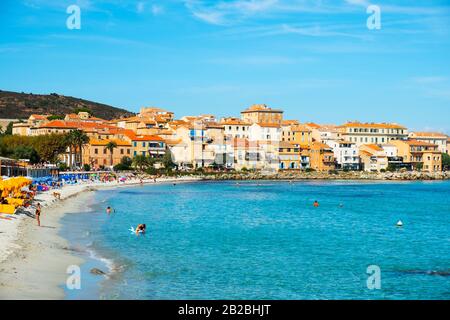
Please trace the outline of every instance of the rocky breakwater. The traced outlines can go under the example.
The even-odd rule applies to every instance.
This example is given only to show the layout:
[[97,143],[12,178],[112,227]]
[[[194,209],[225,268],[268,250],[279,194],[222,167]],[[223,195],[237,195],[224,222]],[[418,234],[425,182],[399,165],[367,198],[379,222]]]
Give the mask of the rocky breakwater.
[[433,173],[413,171],[397,172],[385,172],[343,171],[321,172],[315,171],[311,172],[301,171],[282,171],[274,173],[266,173],[258,171],[252,171],[248,172],[240,172],[218,173],[205,175],[201,176],[203,180],[408,180],[412,181],[417,180],[446,180],[450,179],[450,172],[437,172]]

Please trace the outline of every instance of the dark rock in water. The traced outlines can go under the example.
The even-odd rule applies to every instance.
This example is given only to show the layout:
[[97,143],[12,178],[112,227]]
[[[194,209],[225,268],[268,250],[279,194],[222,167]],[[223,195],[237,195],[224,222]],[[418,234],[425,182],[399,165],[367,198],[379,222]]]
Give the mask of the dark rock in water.
[[424,270],[405,270],[407,271],[402,271],[403,273],[412,274],[418,274],[436,276],[450,276],[450,270],[448,271],[442,271]]
[[97,268],[94,268],[90,270],[90,273],[97,275],[106,275],[106,273],[101,270]]

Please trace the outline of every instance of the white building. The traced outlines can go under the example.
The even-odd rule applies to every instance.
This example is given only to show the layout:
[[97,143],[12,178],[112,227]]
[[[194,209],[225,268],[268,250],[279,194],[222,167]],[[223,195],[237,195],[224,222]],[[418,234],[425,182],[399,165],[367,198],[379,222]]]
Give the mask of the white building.
[[281,126],[274,124],[260,124],[254,123],[249,127],[248,138],[251,141],[264,141],[277,142],[281,141]]
[[396,146],[391,144],[384,144],[380,146],[384,151],[387,157],[390,158],[396,158],[398,155],[398,150]]
[[359,149],[356,145],[356,143],[346,141],[332,140],[326,140],[325,143],[333,149],[334,157],[337,164],[337,168],[343,169],[354,170],[360,170],[360,164]]
[[242,120],[238,118],[225,118],[220,121],[221,126],[222,125],[223,125],[225,138],[230,140],[236,138],[243,138],[248,139],[250,123],[246,121]]

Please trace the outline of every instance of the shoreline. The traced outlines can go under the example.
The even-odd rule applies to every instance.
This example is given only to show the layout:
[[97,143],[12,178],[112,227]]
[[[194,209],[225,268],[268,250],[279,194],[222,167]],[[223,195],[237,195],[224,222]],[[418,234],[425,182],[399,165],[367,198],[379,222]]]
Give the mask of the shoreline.
[[25,300],[29,299],[50,300],[64,299],[66,295],[63,285],[69,275],[66,271],[69,265],[81,265],[85,262],[75,250],[71,249],[69,241],[60,234],[63,227],[59,221],[69,212],[79,212],[87,210],[86,202],[93,191],[125,187],[134,187],[145,185],[171,183],[195,182],[202,179],[189,177],[190,178],[162,178],[155,180],[143,180],[142,184],[137,178],[123,183],[107,182],[82,183],[75,185],[68,185],[57,191],[61,194],[61,200],[56,200],[51,193],[55,190],[51,190],[37,194],[34,203],[40,202],[42,207],[41,227],[37,227],[34,215],[34,205],[27,208],[22,208],[13,216],[1,215],[0,226],[0,300],[10,299]]
[[[92,257],[84,258],[82,252],[70,247],[70,241],[61,235],[62,228],[61,219],[71,212],[86,212],[90,207],[89,202],[92,198],[93,192],[100,190],[135,187],[146,185],[172,183],[184,183],[201,181],[205,182],[224,181],[220,179],[204,179],[204,177],[158,178],[155,184],[153,180],[144,180],[142,185],[139,180],[131,180],[124,183],[111,182],[105,183],[82,183],[78,185],[65,186],[60,190],[61,200],[55,200],[52,194],[53,190],[40,193],[36,196],[36,200],[40,202],[43,208],[42,223],[45,228],[36,226],[36,222],[34,218],[34,209],[29,208],[22,210],[13,220],[5,221],[0,220],[0,299],[38,299],[42,300],[51,299],[66,299],[68,295],[63,286],[68,276],[66,270],[69,265],[84,265],[89,259],[96,260],[101,264],[103,260]],[[264,180],[273,181],[286,181],[293,180],[297,182],[320,180],[318,179],[272,179],[267,175]],[[364,180],[352,179],[356,182],[415,182],[402,180],[396,181]],[[104,278],[97,275],[99,284]],[[351,179],[333,179],[346,181]],[[330,181],[331,179],[320,179],[324,181]]]

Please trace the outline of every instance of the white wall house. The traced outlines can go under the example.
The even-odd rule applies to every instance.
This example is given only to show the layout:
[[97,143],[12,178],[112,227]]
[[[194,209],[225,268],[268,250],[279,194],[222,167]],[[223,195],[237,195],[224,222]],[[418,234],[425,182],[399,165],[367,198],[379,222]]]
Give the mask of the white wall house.
[[360,166],[359,148],[353,143],[347,141],[331,140],[327,140],[326,143],[328,145],[333,149],[334,157],[338,165],[337,167],[341,169],[359,170]]
[[276,125],[270,124],[261,124],[253,123],[249,128],[248,139],[251,141],[281,141],[281,127]]

